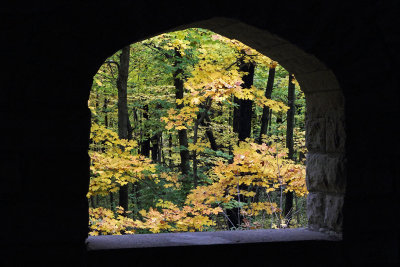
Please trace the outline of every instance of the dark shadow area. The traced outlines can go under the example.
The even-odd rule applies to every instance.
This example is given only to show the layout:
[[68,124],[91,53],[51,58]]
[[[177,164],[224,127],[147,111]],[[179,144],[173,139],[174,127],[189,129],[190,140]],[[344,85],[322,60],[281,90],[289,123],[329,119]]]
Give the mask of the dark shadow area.
[[[206,1],[201,3],[153,1],[115,1],[43,1],[39,3],[4,3],[0,11],[2,63],[4,67],[0,87],[0,117],[2,121],[0,132],[0,208],[2,212],[0,240],[0,266],[86,266],[113,265],[124,262],[134,266],[175,266],[256,264],[288,266],[397,266],[399,262],[399,226],[395,217],[399,212],[398,130],[394,127],[399,120],[398,74],[395,69],[399,62],[397,29],[399,4],[395,2],[371,2],[367,3],[323,1],[300,1],[295,3],[287,1],[248,1],[242,5],[234,5],[227,1]],[[295,73],[303,89],[310,88],[307,99],[316,104],[307,112],[311,119],[308,123],[309,145],[314,151],[309,159],[317,166],[333,166],[314,169],[309,188],[313,194],[309,204],[312,228],[317,230],[332,229],[343,232],[343,240],[339,242],[325,241],[300,241],[261,243],[207,245],[87,252],[85,242],[88,232],[88,205],[86,197],[89,183],[89,158],[87,153],[90,127],[90,113],[87,106],[93,76],[105,59],[123,46],[172,29],[202,21],[212,24],[202,26],[231,38],[229,32],[238,34],[236,38],[279,61],[286,69]],[[252,31],[242,25],[251,25]]]
[[[305,264],[308,266],[324,266],[344,266],[342,247],[340,242],[326,241],[292,241],[289,242],[255,243],[220,245],[203,245],[195,246],[191,245],[178,247],[160,247],[148,248],[122,249],[115,251],[106,250],[89,252],[88,262],[90,266],[109,266],[115,264],[126,264],[128,258],[135,262],[135,266],[216,266],[245,265],[250,263],[262,266],[271,266],[275,265],[290,266],[295,266]],[[317,255],[313,255],[315,250],[322,251]],[[287,256],[288,251],[290,251],[290,257]]]

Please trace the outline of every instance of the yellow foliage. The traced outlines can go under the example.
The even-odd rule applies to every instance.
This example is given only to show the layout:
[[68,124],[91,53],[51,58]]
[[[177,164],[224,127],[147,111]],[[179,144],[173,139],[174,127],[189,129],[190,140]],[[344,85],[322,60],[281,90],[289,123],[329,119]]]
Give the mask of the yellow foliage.
[[[159,199],[156,206],[139,212],[143,220],[134,220],[122,215],[126,214],[122,208],[118,207],[116,213],[104,208],[89,209],[90,219],[90,235],[134,233],[138,230],[147,230],[154,233],[185,231],[201,231],[216,224],[215,217],[224,212],[222,207],[233,202],[238,195],[250,198],[256,196],[253,190],[245,190],[239,185],[245,185],[249,188],[260,187],[267,194],[280,188],[285,192],[291,191],[302,197],[308,193],[305,183],[305,167],[286,159],[286,149],[275,143],[267,146],[267,139],[262,145],[247,140],[236,145],[230,135],[229,142],[233,142],[233,162],[218,161],[208,173],[213,183],[198,186],[190,191],[182,207],[168,201]],[[229,45],[230,49],[212,42],[205,44],[199,49],[198,62],[191,68],[191,72],[184,85],[188,93],[181,99],[177,99],[176,104],[181,108],[172,108],[167,111],[167,116],[161,118],[167,130],[182,130],[192,127],[200,111],[214,103],[226,102],[231,103],[232,97],[251,100],[258,106],[266,106],[276,112],[286,112],[289,108],[281,102],[268,99],[264,96],[264,91],[255,87],[243,88],[243,72],[239,71],[238,61],[267,65],[271,68],[277,67],[278,63],[240,42],[215,34],[213,38]],[[181,186],[177,173],[156,173],[156,168],[149,158],[137,154],[137,141],[118,139],[118,134],[93,122],[90,136],[91,142],[89,154],[91,159],[91,173],[90,188],[87,198],[97,194],[104,195],[118,191],[120,186],[146,179],[151,179],[158,184],[160,179],[164,180],[163,187],[179,190]],[[159,39],[153,38],[150,40],[163,49],[176,51],[183,57],[191,44],[183,38],[184,33],[177,32],[172,34],[178,37],[166,42],[170,34],[161,35]],[[269,202],[240,203],[240,213],[245,216],[255,216],[263,212],[270,214],[281,212],[276,203]],[[209,145],[200,141],[195,144],[189,143],[188,151],[203,152]],[[303,139],[295,139],[295,146],[304,147]],[[275,227],[286,227],[285,221],[280,221]],[[95,79],[97,86],[103,85],[101,80]],[[93,113],[96,110],[88,104]],[[251,225],[248,219],[244,224]],[[279,137],[272,137],[276,142]],[[292,81],[298,86],[297,80]]]
[[107,195],[111,192],[116,192],[120,187],[129,183],[133,183],[139,180],[152,177],[150,174],[155,172],[155,164],[151,164],[151,160],[141,155],[132,155],[137,144],[135,141],[129,140],[119,139],[117,133],[97,124],[93,123],[91,130],[91,149],[89,153],[91,160],[91,164],[90,169],[92,174],[91,177],[89,191],[87,195],[88,198],[95,194]]
[[[127,217],[119,215],[115,216],[115,215],[111,210],[104,208],[100,207],[95,209],[91,208],[89,210],[89,225],[91,230],[88,234],[93,236],[98,235],[119,235],[125,233],[134,233],[134,230],[137,226],[135,222],[131,219]],[[120,206],[118,210],[123,212],[123,210]]]

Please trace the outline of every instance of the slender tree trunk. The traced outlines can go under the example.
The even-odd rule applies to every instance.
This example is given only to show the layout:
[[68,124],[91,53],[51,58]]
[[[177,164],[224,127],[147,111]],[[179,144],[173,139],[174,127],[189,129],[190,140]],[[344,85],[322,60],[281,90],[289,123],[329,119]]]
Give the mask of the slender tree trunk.
[[[188,140],[187,129],[178,130],[179,148],[181,161],[180,168],[182,175],[187,176],[189,172],[189,157],[190,159],[188,148]],[[182,78],[183,73],[183,69],[177,68],[173,75],[174,80],[175,92],[176,99],[183,99],[184,93],[184,81]],[[178,110],[184,107],[183,103],[176,105]],[[180,53],[176,49],[176,56],[181,57]],[[179,62],[177,60],[174,65],[176,66]]]
[[[250,137],[251,131],[252,107],[253,101],[249,100],[239,99],[234,96],[234,102],[236,105],[233,112],[233,131],[239,134],[239,141],[243,141],[247,138]],[[249,73],[243,76],[243,82],[242,88],[250,88],[253,84],[255,64],[251,63],[241,63],[240,71]]]
[[[264,105],[261,120],[261,125],[259,138],[258,143],[262,144],[262,135],[267,135],[269,114],[270,114],[270,108]],[[274,81],[275,75],[275,67],[272,65],[269,69],[268,79],[266,88],[265,93],[265,97],[269,99],[271,99],[271,95],[272,95]]]
[[162,131],[159,135],[158,153],[159,164],[160,163],[165,163],[165,159],[163,159],[163,136]]
[[91,196],[90,199],[90,203],[92,208],[96,208],[94,196]]
[[[152,161],[155,162],[160,163],[161,161],[161,151],[160,151],[162,131],[157,131],[151,138],[151,145],[152,143],[151,153]],[[161,110],[162,108],[162,107],[159,103],[156,107],[157,110]]]
[[97,207],[101,206],[99,204],[100,201],[99,200],[99,195],[95,195],[97,196],[94,196],[95,204],[96,202],[96,207]]
[[138,202],[140,195],[140,188],[138,183],[134,183],[136,184],[133,184],[133,192],[134,196],[135,196],[133,201],[134,201],[133,205],[134,205],[133,213],[133,217],[136,218],[138,214],[139,209],[140,211],[139,204],[139,200]]
[[128,116],[128,124],[127,122],[128,128],[128,133],[127,138],[128,140],[132,140],[133,138],[133,127],[132,127]]
[[[253,100],[246,100],[240,99],[240,106],[239,129],[239,140],[244,141],[245,139],[250,137],[251,133],[251,124],[253,111],[252,113],[252,108]],[[250,88],[253,84],[255,66],[254,63],[242,63],[240,67],[240,71],[249,73],[243,76],[243,88]]]
[[[238,133],[239,137],[239,141],[244,141],[245,139],[250,137],[251,133],[252,107],[253,101],[249,100],[244,100],[240,99],[238,102],[240,107],[234,109],[233,120],[233,130]],[[248,73],[243,76],[243,88],[249,88],[253,85],[255,65],[254,63],[246,63],[242,62],[240,66],[240,71]],[[239,227],[243,218],[240,212],[240,208],[235,208],[229,209],[226,212],[229,219],[228,228],[236,227],[235,228]],[[243,186],[238,186],[238,193],[235,199],[241,203],[247,200],[240,194],[240,190],[245,189]]]
[[[235,122],[234,124],[235,118],[235,107],[232,111],[232,113],[229,109],[229,117],[228,121],[229,125],[232,125],[232,133],[229,129],[229,134],[236,133],[237,131],[236,132],[234,128]],[[228,149],[228,153],[231,157],[228,161],[229,164],[233,163],[233,151],[232,142],[230,142],[229,145]],[[233,95],[233,102],[235,102],[235,98]]]
[[109,125],[108,115],[108,112],[107,107],[108,109],[108,104],[109,100],[106,98],[104,98],[103,106],[104,120],[104,124],[107,129]]
[[[122,50],[120,57],[119,71],[117,83],[118,93],[118,134],[120,139],[128,139],[128,125],[129,121],[127,101],[127,84],[129,69],[129,61],[130,47],[126,45]],[[119,194],[119,205],[125,209],[123,210],[128,210],[128,186],[126,185],[120,187]]]
[[169,166],[171,167],[173,165],[172,152],[172,146],[173,148],[172,139],[172,134],[169,134],[168,143],[169,160]]
[[[293,138],[294,126],[295,104],[295,84],[291,81],[293,81],[293,74],[289,73],[288,98],[288,103],[289,109],[287,112],[287,118],[286,141],[286,146],[288,149],[288,158],[292,160],[294,159],[294,145]],[[285,196],[285,207],[284,214],[289,222],[292,216],[292,212],[291,211],[293,207],[293,192],[287,192]]]
[[235,105],[233,109],[233,116],[232,126],[233,132],[238,133],[239,133],[240,123],[240,115],[241,101],[239,98],[235,97],[234,97],[233,101]]
[[[96,112],[98,111],[99,103],[99,96],[98,92],[96,92],[95,99],[94,98],[95,104],[95,108]],[[92,120],[97,124],[98,123],[98,119],[97,116],[92,116]]]
[[159,148],[160,148],[160,133],[156,133],[158,134],[153,135],[151,139],[151,145],[152,143],[151,152],[151,157],[153,162],[155,163],[157,162],[158,164],[161,160]]
[[218,149],[218,145],[217,145],[215,137],[211,128],[210,127],[211,120],[210,119],[208,114],[206,114],[204,119],[202,122],[202,126],[204,126],[206,127],[206,131],[205,132],[208,139],[210,143],[211,149],[215,151],[219,150]]
[[114,198],[114,196],[112,192],[109,193],[110,199],[110,209],[113,211],[115,211]]
[[[195,148],[192,153],[192,157],[193,175],[193,184],[194,188],[196,188],[198,183],[197,168],[197,152]],[[198,118],[195,122],[195,124],[193,130],[194,134],[193,141],[193,145],[195,145],[197,144],[198,134],[199,120]]]
[[[207,110],[206,110],[200,114],[196,120],[195,123],[193,130],[193,145],[195,145],[197,144],[198,134],[199,125],[203,122],[204,118],[207,113]],[[192,153],[193,171],[193,182],[194,188],[197,187],[198,183],[197,168],[197,151],[195,150],[194,149]]]
[[138,121],[139,121],[137,112],[136,108],[133,108],[132,110],[133,118],[133,122],[138,123]]
[[[143,134],[142,137],[146,140],[142,140],[141,143],[141,154],[147,157],[150,157],[150,140],[149,136],[146,135],[148,134]],[[141,122],[147,121],[149,118],[148,110],[148,106],[146,103],[143,108],[142,120],[144,120]]]

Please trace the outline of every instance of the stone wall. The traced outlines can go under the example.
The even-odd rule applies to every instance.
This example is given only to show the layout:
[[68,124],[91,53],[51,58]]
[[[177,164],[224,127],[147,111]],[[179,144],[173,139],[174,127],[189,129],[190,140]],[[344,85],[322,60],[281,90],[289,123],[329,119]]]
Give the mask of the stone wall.
[[[399,63],[397,24],[399,5],[396,1],[372,1],[361,4],[345,1],[248,1],[238,6],[229,1],[176,2],[162,1],[93,1],[63,1],[17,2],[2,3],[0,11],[2,66],[7,67],[2,72],[0,96],[0,172],[1,178],[0,197],[1,223],[0,265],[5,266],[28,259],[32,262],[21,266],[48,265],[85,266],[85,239],[87,235],[87,202],[85,195],[88,188],[88,159],[87,152],[90,116],[87,103],[92,77],[105,59],[127,44],[185,25],[207,23],[205,27],[230,37],[235,37],[277,60],[287,69],[294,72],[306,94],[307,102],[307,145],[310,151],[307,160],[307,181],[310,193],[308,204],[310,227],[343,233],[342,249],[348,266],[396,266],[399,261],[399,237],[398,221],[394,218],[399,212],[398,131],[394,127],[399,120],[398,74],[395,70]],[[256,255],[268,257],[268,247],[260,245],[255,249]],[[326,255],[326,249],[316,243],[311,246],[316,255]],[[302,246],[279,244],[282,249],[307,249]],[[235,257],[230,249],[222,247],[224,257]],[[302,257],[302,263],[307,264],[307,259]]]

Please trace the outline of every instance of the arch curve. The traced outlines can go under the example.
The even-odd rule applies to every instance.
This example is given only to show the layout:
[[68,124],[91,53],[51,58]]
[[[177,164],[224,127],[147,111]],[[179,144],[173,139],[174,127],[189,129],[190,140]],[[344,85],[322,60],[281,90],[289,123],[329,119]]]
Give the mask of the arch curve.
[[[202,28],[207,29],[232,39],[236,39],[255,49],[265,55],[278,62],[286,69],[294,74],[306,96],[306,145],[308,150],[307,159],[306,181],[309,193],[307,204],[307,213],[310,229],[325,231],[331,231],[341,234],[343,226],[343,206],[346,182],[345,173],[345,142],[346,138],[344,114],[344,98],[339,84],[333,72],[324,64],[313,55],[307,53],[293,44],[267,31],[242,22],[238,20],[222,17],[215,17],[210,19],[198,21],[164,31],[168,32],[193,28]],[[128,35],[122,42],[127,44],[150,38],[159,34],[149,33],[146,38],[130,39]],[[117,42],[111,50],[116,51],[120,49]]]

